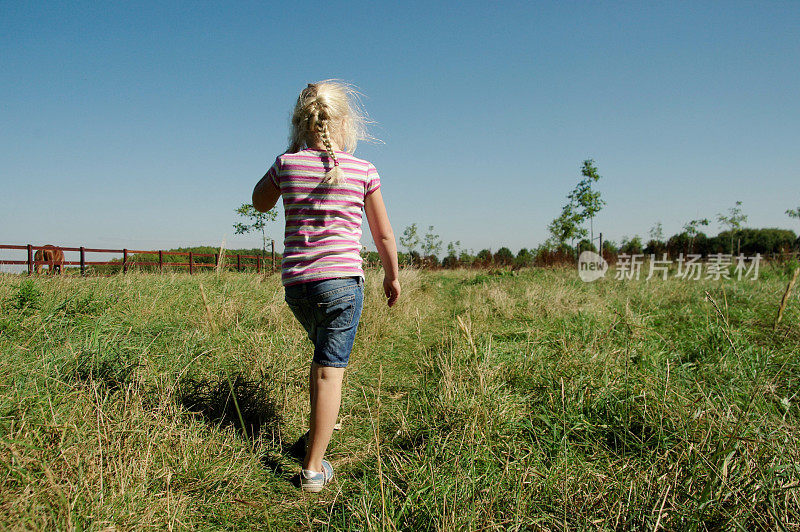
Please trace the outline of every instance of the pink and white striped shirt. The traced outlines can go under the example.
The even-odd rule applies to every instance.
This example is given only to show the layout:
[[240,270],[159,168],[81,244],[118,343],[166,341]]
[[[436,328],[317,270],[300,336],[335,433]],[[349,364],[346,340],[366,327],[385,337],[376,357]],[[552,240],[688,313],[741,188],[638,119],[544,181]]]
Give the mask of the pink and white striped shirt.
[[337,185],[323,184],[324,173],[334,165],[325,151],[306,149],[298,152],[281,154],[266,174],[280,190],[284,207],[286,223],[282,267],[282,284],[286,286],[309,281],[352,276],[364,277],[361,255],[362,213],[366,197],[380,187],[380,179],[376,169],[370,162],[355,157],[348,153],[335,151],[340,169],[344,172],[345,180]]

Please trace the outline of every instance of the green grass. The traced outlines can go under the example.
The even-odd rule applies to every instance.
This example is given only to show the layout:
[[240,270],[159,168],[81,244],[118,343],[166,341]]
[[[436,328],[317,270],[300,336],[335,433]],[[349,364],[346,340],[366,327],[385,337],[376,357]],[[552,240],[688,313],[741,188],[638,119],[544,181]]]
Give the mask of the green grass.
[[572,270],[402,272],[403,297],[392,310],[384,307],[379,272],[368,271],[364,313],[344,385],[341,421],[328,453],[339,480],[318,496],[304,495],[291,483],[299,467],[288,451],[306,428],[309,343],[284,303],[279,278],[242,274],[134,274],[104,278],[0,276],[0,529],[340,529],[457,530],[584,529],[750,530],[800,527],[800,440],[797,427],[800,384],[800,305],[795,294],[777,331],[771,328],[788,276],[769,266],[758,281],[604,281],[584,285]]

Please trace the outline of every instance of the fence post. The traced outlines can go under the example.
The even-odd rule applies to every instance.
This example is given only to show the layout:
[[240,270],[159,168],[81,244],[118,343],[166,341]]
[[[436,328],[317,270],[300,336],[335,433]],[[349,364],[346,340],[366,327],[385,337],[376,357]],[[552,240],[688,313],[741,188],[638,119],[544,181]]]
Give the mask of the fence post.
[[271,270],[274,271],[275,269],[275,265],[274,246],[274,240],[271,240]]
[[599,246],[598,251],[599,249],[599,254],[601,257],[602,259],[603,253],[603,248],[602,243],[603,245],[603,239],[602,232],[600,232],[599,235]]
[[261,269],[261,258],[259,255],[256,259],[256,267],[257,273],[260,273]]
[[189,253],[189,274],[191,275],[193,272],[193,253],[191,250]]
[[85,276],[85,249],[82,245],[80,248],[80,270],[81,276]]
[[240,272],[241,272],[241,265],[240,254],[237,254],[237,271]]
[[219,253],[215,253],[214,258],[214,262],[215,268],[217,268],[219,264]]
[[159,268],[159,273],[162,273],[163,271],[163,250],[159,250],[158,252]]
[[127,272],[127,264],[128,252],[127,248],[123,248],[123,274]]
[[29,277],[33,272],[33,258],[32,245],[28,244],[27,247],[27,252],[28,272]]

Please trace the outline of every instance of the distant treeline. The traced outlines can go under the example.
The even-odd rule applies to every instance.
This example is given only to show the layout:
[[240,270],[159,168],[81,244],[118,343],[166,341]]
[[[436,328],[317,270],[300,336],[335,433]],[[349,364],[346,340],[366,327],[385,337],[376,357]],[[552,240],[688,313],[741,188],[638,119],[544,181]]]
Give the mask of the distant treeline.
[[[793,230],[775,228],[744,228],[734,232],[724,231],[715,236],[709,236],[699,231],[694,235],[684,232],[672,236],[665,240],[651,239],[645,243],[640,237],[625,238],[619,243],[609,240],[603,242],[603,256],[613,263],[619,254],[656,254],[660,259],[665,252],[671,258],[676,258],[681,254],[698,254],[704,257],[719,253],[752,256],[759,253],[767,258],[774,254],[783,254],[800,250],[800,240]],[[399,252],[400,264],[424,267],[439,267],[443,268],[505,266],[514,268],[574,263],[577,253],[584,250],[597,251],[597,247],[587,239],[579,242],[576,246],[544,244],[531,249],[523,248],[515,253],[505,246],[493,251],[485,248],[476,253],[448,246],[450,252],[441,259],[435,254],[424,255],[415,251]],[[379,264],[378,252],[367,252],[364,257],[366,262],[375,265]]]
[[[651,239],[644,243],[640,237],[625,238],[619,243],[609,240],[603,242],[603,256],[611,262],[615,262],[619,254],[655,254],[660,258],[665,252],[672,260],[682,254],[698,254],[704,257],[718,253],[742,254],[752,256],[759,253],[768,259],[771,255],[800,251],[800,238],[791,230],[772,228],[744,228],[736,232],[724,231],[715,236],[708,236],[700,231],[693,236],[685,232],[676,234],[665,240]],[[448,245],[448,254],[441,258],[435,254],[422,254],[414,250],[397,253],[401,266],[436,268],[462,268],[509,267],[513,268],[549,266],[574,263],[577,253],[584,250],[598,251],[588,240],[583,240],[575,246],[544,244],[534,248],[521,248],[515,253],[507,247],[501,247],[495,251],[483,249],[476,253],[452,245]],[[187,270],[186,266],[172,267],[172,263],[188,263],[188,256],[165,254],[169,252],[193,253],[192,263],[213,265],[220,251],[218,247],[204,246],[166,249],[162,257],[164,269]],[[256,270],[256,260],[244,257],[261,256],[262,250],[258,248],[245,249],[224,249],[224,266],[228,269],[237,269],[237,254],[242,257],[239,262],[243,270]],[[158,252],[143,254],[131,254],[128,258],[129,269],[144,271],[158,271],[158,265],[140,265],[136,263],[158,263]],[[92,268],[96,273],[113,273],[121,270],[122,258],[116,258],[108,265],[97,265]],[[365,266],[376,267],[380,265],[379,254],[374,251],[362,251]],[[268,251],[261,266],[269,270],[271,264],[271,256]],[[280,270],[281,255],[275,252],[275,267]],[[197,266],[197,271],[208,270],[210,266]]]
[[736,231],[724,231],[715,236],[710,237],[701,231],[693,236],[685,232],[674,235],[665,241],[652,239],[643,245],[641,240],[637,237],[625,240],[617,249],[613,242],[609,242],[607,247],[604,242],[604,250],[615,253],[628,253],[661,254],[666,253],[671,257],[677,257],[680,253],[687,254],[692,253],[706,256],[719,253],[742,254],[752,256],[758,253],[763,255],[785,253],[800,250],[800,241],[794,231],[785,229],[773,228],[743,228]]

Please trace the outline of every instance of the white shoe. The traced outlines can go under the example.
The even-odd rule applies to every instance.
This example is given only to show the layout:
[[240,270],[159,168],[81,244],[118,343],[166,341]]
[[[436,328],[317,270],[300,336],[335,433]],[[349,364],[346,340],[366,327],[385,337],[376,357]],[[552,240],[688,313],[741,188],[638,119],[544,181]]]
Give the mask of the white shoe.
[[328,461],[323,459],[322,464],[323,472],[317,472],[305,469],[301,469],[300,479],[301,489],[306,492],[316,493],[320,491],[333,479],[334,475],[333,469],[331,465]]

